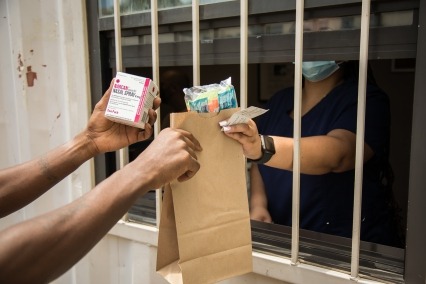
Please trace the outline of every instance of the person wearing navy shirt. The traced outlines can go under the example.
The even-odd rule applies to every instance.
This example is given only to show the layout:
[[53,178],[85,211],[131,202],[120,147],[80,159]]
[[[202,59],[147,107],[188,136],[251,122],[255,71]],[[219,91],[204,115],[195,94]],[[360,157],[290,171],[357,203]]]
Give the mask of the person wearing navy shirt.
[[[317,62],[303,62],[302,71],[305,80],[302,91],[301,146],[300,207],[300,228],[350,238],[352,233],[354,182],[358,92],[358,62],[315,61]],[[251,190],[250,211],[251,219],[291,226],[292,216],[293,119],[294,88],[287,88],[276,93],[269,101],[266,108],[270,110],[260,117],[257,124],[251,119],[248,124],[242,124],[226,127],[224,133],[242,144],[245,156],[254,161],[251,171]],[[389,168],[390,111],[388,96],[372,82],[368,82],[366,96],[364,160],[361,223],[361,240],[387,245],[400,247],[402,243],[398,235],[391,204],[392,196],[388,178]],[[265,161],[264,152],[259,133],[273,140],[274,152]]]

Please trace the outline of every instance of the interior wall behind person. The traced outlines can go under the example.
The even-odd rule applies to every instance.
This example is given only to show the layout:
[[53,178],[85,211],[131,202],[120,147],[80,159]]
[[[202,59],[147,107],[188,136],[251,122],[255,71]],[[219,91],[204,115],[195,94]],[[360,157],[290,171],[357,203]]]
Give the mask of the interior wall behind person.
[[[201,75],[200,78],[201,84],[217,83],[230,77],[232,78],[232,83],[235,89],[238,99],[240,95],[240,66],[233,64],[231,65],[209,65],[201,66],[200,71]],[[247,71],[248,82],[247,91],[248,95],[247,106],[257,105],[258,77],[258,73],[257,64],[249,64]],[[240,101],[239,104],[240,107]]]
[[[231,64],[227,65],[202,65],[200,68],[200,85],[204,85],[218,83],[230,77],[231,77],[238,99],[240,95],[240,66],[236,64]],[[248,69],[248,97],[247,106],[260,106],[262,102],[259,102],[258,92],[259,88],[259,64],[249,64]],[[187,75],[192,83],[193,79],[193,71],[192,66],[164,66],[160,68],[160,73],[172,69],[181,71]],[[129,68],[125,70],[132,74],[152,78],[152,67],[139,67],[137,68]],[[160,98],[161,96],[161,89],[160,91]]]
[[[396,200],[401,210],[402,216],[402,224],[405,228],[406,224],[408,197],[409,175],[411,135],[412,115],[414,87],[414,66],[415,60],[399,59],[395,60],[371,60],[370,63],[377,83],[390,97],[391,117],[390,162],[394,172],[394,181],[393,188]],[[404,62],[404,66],[398,64]]]
[[[0,168],[4,168],[36,158],[51,149],[66,142],[85,127],[91,110],[90,103],[88,68],[88,57],[84,0],[41,1],[25,0],[0,0],[0,75],[0,133],[2,140],[0,150]],[[93,185],[92,165],[88,161],[67,178],[58,184],[51,190],[26,207],[0,220],[0,230],[68,203],[89,190]],[[74,268],[57,280],[62,283],[75,283],[76,269]],[[80,267],[89,265],[87,259],[80,262]]]

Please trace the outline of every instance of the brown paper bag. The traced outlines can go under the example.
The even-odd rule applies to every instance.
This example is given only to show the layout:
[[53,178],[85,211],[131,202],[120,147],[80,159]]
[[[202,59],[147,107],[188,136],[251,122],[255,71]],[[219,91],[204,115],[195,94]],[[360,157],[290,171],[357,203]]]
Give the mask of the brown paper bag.
[[197,154],[201,167],[197,174],[190,180],[180,183],[176,181],[166,186],[163,198],[163,204],[160,221],[157,257],[157,272],[171,283],[197,284],[212,283],[252,271],[252,252],[251,233],[245,173],[245,162],[241,145],[237,142],[225,136],[221,131],[218,122],[227,119],[239,109],[227,109],[219,113],[201,114],[193,112],[171,114],[171,127],[183,129],[191,132],[201,143],[204,150]]

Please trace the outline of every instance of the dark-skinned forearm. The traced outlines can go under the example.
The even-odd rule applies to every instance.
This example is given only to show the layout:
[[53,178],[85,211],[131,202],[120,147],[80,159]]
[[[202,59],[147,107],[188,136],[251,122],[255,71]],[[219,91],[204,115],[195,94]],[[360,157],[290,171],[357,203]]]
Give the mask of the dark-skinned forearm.
[[[138,197],[149,190],[142,185],[137,188],[134,182],[126,181],[128,174],[120,170],[85,195],[66,206],[41,216],[9,228],[0,233],[0,282],[10,283],[21,282],[43,283],[54,279],[69,269],[91,249],[128,210]],[[25,273],[21,272],[25,267]]]
[[25,206],[40,196],[64,178],[75,170],[86,161],[93,157],[93,153],[90,148],[90,140],[86,139],[83,135],[80,135],[69,142],[50,151],[46,154],[42,156],[22,164],[0,171],[0,217],[4,217]]

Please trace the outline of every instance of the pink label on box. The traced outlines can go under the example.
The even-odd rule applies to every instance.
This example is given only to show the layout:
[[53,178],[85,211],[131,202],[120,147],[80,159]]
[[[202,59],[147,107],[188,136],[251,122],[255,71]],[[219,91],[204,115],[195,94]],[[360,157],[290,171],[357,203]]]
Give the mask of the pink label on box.
[[138,122],[140,121],[141,111],[144,104],[145,99],[147,95],[148,89],[148,87],[150,83],[150,79],[146,79],[144,85],[144,89],[143,87],[142,92],[141,94],[139,103],[136,115],[135,114],[134,122]]

